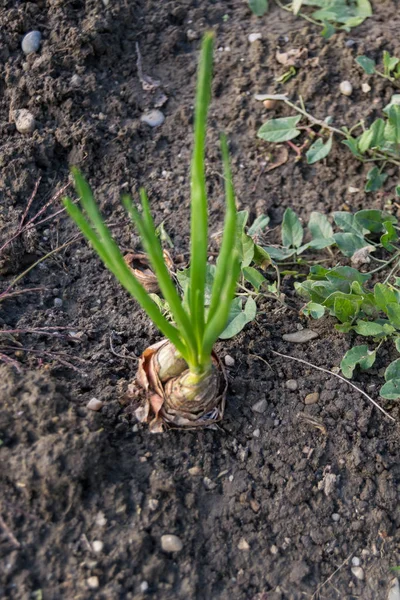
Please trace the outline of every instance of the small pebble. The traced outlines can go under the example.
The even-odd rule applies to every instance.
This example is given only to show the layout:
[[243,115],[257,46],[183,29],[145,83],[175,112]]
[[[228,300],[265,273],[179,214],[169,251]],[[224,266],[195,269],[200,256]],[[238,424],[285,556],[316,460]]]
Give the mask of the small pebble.
[[286,381],[286,388],[290,390],[290,391],[294,391],[298,389],[298,384],[296,380],[292,379]]
[[262,34],[259,32],[255,32],[257,33],[250,33],[248,37],[248,41],[251,43],[253,43],[258,40],[262,39]]
[[191,41],[197,40],[199,37],[199,33],[191,29],[189,29],[188,31],[187,29],[186,35],[188,40]]
[[282,337],[283,340],[294,343],[305,343],[314,339],[318,337],[318,333],[312,330],[308,329],[302,329],[304,330],[297,331],[293,333],[285,334]]
[[25,134],[32,133],[36,128],[36,122],[34,116],[26,109],[15,110],[14,117],[16,128],[19,133]]
[[210,491],[216,488],[217,486],[217,484],[207,477],[204,477],[203,482],[205,488]]
[[156,499],[150,498],[148,502],[149,509],[152,511],[156,510],[159,504],[159,501]]
[[243,551],[247,551],[251,548],[250,547],[247,541],[243,538],[241,538],[238,544],[238,549]]
[[140,585],[140,591],[143,593],[147,592],[149,588],[149,585],[147,581],[142,581]]
[[62,299],[58,297],[55,297],[53,303],[54,303],[54,307],[58,308],[62,307],[63,303]]
[[350,40],[346,40],[345,45],[347,47],[353,47],[356,43],[356,41],[352,39],[348,39]]
[[351,83],[348,81],[342,81],[340,84],[339,88],[341,93],[346,96],[350,96],[351,95],[353,91],[353,87]]
[[332,516],[332,520],[336,522],[338,522],[340,519],[340,515],[337,513],[333,513]]
[[107,520],[104,515],[104,513],[100,511],[97,515],[96,518],[96,525],[103,527],[107,524]]
[[252,434],[254,436],[252,437],[259,438],[260,436],[260,429],[255,429]]
[[270,547],[270,551],[272,555],[276,555],[278,553],[278,549],[276,545],[273,545]]
[[360,566],[361,563],[360,558],[359,558],[355,556],[352,559],[352,565],[356,567]]
[[390,587],[388,595],[387,600],[400,600],[400,589],[399,580],[395,577],[391,582],[391,587]]
[[94,540],[92,543],[92,547],[94,552],[98,553],[102,552],[104,547],[104,543],[102,541],[98,540]]
[[145,123],[151,127],[157,127],[163,124],[165,120],[165,116],[164,115],[160,110],[154,109],[144,114],[140,117],[141,122]]
[[188,471],[191,476],[194,476],[201,475],[202,471],[202,470],[199,466],[195,466],[190,468],[189,467]]
[[225,365],[229,367],[233,367],[235,364],[235,360],[232,356],[228,355],[227,354],[224,358]]
[[97,589],[99,586],[99,578],[96,576],[92,576],[88,578],[87,581],[88,586],[92,589]]
[[310,405],[315,404],[318,402],[319,398],[319,394],[318,392],[314,392],[307,395],[306,396],[304,399],[305,406],[306,405]]
[[171,553],[178,552],[182,550],[183,544],[181,540],[178,536],[170,534],[166,534],[161,537],[161,546],[163,551]]
[[269,99],[270,100],[266,100],[263,102],[263,106],[268,110],[274,110],[278,103],[277,100]]
[[264,413],[267,408],[268,404],[266,400],[264,399],[263,399],[259,401],[252,406],[252,410],[257,413]]
[[41,38],[41,33],[38,31],[31,31],[25,35],[22,41],[21,46],[24,53],[27,54],[33,53],[38,51],[40,46]]
[[74,87],[81,87],[83,83],[83,81],[82,77],[77,74],[74,74],[71,78],[71,85]]
[[251,499],[250,502],[250,506],[255,513],[258,513],[261,507],[260,503],[255,500],[256,499]]
[[362,581],[365,577],[364,571],[362,567],[356,566],[358,567],[352,567],[351,571],[356,578]]
[[370,92],[372,88],[371,87],[368,83],[363,83],[362,86],[362,90],[364,93],[368,93]]
[[92,411],[100,411],[103,406],[103,402],[100,400],[96,398],[93,398],[88,402],[87,407],[88,409]]
[[351,194],[357,193],[361,190],[360,189],[353,186],[349,186],[348,188],[348,192]]

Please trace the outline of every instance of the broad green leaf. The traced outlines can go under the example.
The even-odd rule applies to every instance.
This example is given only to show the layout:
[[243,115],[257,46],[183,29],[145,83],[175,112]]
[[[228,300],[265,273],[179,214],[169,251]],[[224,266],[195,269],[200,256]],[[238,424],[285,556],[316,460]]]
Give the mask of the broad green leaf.
[[220,339],[230,339],[239,333],[245,326],[248,323],[254,319],[256,315],[256,309],[254,300],[252,298],[248,298],[245,306],[243,309],[243,303],[242,298],[235,298],[232,303],[232,304],[228,319],[228,323],[225,329],[220,336]]
[[313,240],[317,240],[326,239],[331,240],[331,243],[334,243],[333,236],[333,230],[332,226],[325,215],[319,212],[313,211],[310,216],[308,224],[308,229],[310,230]]
[[398,240],[398,235],[397,231],[394,227],[393,223],[389,221],[384,221],[383,225],[385,232],[380,238],[380,242],[384,248],[390,252],[394,252],[397,248],[390,242],[394,242]]
[[400,106],[394,103],[390,108],[388,112],[388,122],[386,123],[384,135],[386,140],[393,143],[398,144],[400,143]]
[[396,360],[389,364],[385,371],[384,378],[385,376],[385,381],[389,381],[395,379],[400,379],[400,359],[396,359]]
[[277,261],[282,261],[292,256],[296,253],[296,250],[292,248],[281,248],[270,246],[268,246],[263,248],[268,254],[272,260]]
[[400,379],[392,379],[384,384],[380,390],[380,397],[391,400],[396,400],[400,398]]
[[252,236],[263,231],[267,226],[270,220],[270,218],[266,215],[261,214],[257,217],[249,228],[248,231],[248,235]]
[[303,238],[303,228],[297,216],[293,210],[289,206],[285,211],[283,218],[282,227],[282,243],[284,247],[289,247],[300,248]]
[[400,337],[397,337],[394,341],[396,349],[400,354]]
[[398,329],[400,329],[400,305],[396,299],[396,302],[389,302],[386,307],[385,311],[391,324]]
[[377,283],[374,287],[374,294],[375,302],[377,306],[382,312],[386,313],[388,304],[397,302],[396,294],[385,284]]
[[395,57],[391,57],[389,52],[385,51],[383,53],[383,61],[385,74],[388,76],[390,75],[391,71],[393,71],[396,67],[399,62],[399,59]]
[[352,327],[356,333],[362,336],[371,337],[382,335],[386,335],[385,327],[375,322],[368,321],[358,320],[356,325]]
[[267,12],[269,5],[268,0],[249,0],[249,6],[252,12],[257,16],[262,16]]
[[370,129],[373,133],[373,137],[370,148],[375,148],[380,147],[384,140],[385,121],[381,118],[377,118],[371,125]]
[[[384,173],[380,173],[378,167],[373,167],[367,174],[367,183],[365,187],[365,191],[368,192],[377,191],[383,184],[387,180],[388,175]],[[386,127],[385,129],[385,137],[386,135]]]
[[253,267],[245,267],[242,271],[244,277],[258,292],[262,285],[267,281],[262,274]]
[[336,32],[335,27],[330,24],[330,23],[326,21],[322,23],[324,26],[321,32],[321,36],[326,39],[330,39]]
[[400,185],[397,185],[395,190],[397,198],[398,197],[400,197]]
[[400,94],[393,94],[391,98],[391,100],[389,104],[384,107],[383,111],[385,114],[389,114],[389,112],[392,106],[395,105],[400,105]]
[[319,319],[319,318],[323,317],[324,313],[325,313],[325,309],[323,305],[313,302],[309,302],[303,307],[301,312],[306,316],[310,316],[315,319]]
[[373,233],[379,233],[383,231],[383,221],[387,218],[383,212],[379,210],[371,209],[367,209],[356,212],[354,216],[356,222],[362,227]]
[[255,244],[254,247],[254,252],[253,261],[256,265],[261,267],[265,269],[271,264],[271,258],[267,251],[259,245]]
[[335,315],[340,322],[345,323],[352,320],[356,317],[359,312],[361,302],[356,300],[355,298],[339,296],[335,298],[333,307],[333,311]]
[[287,117],[269,120],[260,127],[257,134],[258,137],[266,141],[273,142],[282,142],[292,140],[300,134],[300,130],[296,129],[296,126],[301,119],[301,115],[297,116]]
[[357,140],[358,147],[359,153],[363,154],[372,146],[372,142],[374,137],[374,132],[370,129],[366,129]]
[[355,221],[354,215],[348,212],[344,211],[337,211],[333,213],[334,220],[337,226],[345,232],[352,233],[362,237],[366,233],[362,227]]
[[372,16],[373,13],[371,3],[369,0],[357,0],[357,3],[356,14],[362,17],[366,18]]
[[357,139],[350,136],[345,140],[341,142],[348,147],[351,150],[352,154],[358,158],[361,156],[359,150],[358,145],[358,141]]
[[359,365],[361,369],[365,370],[369,368],[374,364],[376,356],[376,352],[369,350],[367,345],[359,345],[361,346],[356,346],[347,351],[341,362],[340,367],[344,376],[349,379],[352,378],[355,367]]
[[333,235],[336,244],[344,256],[348,257],[352,257],[355,253],[357,251],[369,245],[367,241],[364,238],[354,234],[345,232],[340,232]]
[[254,248],[255,244],[251,237],[244,233],[242,235],[242,241],[241,248],[242,246],[241,257],[241,266],[246,267],[250,265],[253,259],[254,255]]
[[328,155],[331,150],[332,146],[332,137],[331,135],[325,144],[322,138],[318,138],[310,147],[306,153],[307,163],[309,164],[313,164],[318,161],[324,159]]
[[362,56],[357,56],[356,61],[362,68],[366,73],[370,75],[374,74],[375,70],[375,60],[371,59],[366,56],[362,55]]

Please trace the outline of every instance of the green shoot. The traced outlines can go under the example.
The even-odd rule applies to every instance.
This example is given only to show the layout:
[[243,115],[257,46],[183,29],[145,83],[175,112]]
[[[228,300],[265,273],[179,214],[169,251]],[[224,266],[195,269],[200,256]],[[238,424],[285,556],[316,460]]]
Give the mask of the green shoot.
[[195,376],[202,376],[211,367],[211,353],[214,344],[226,326],[240,271],[239,253],[236,248],[237,214],[226,139],[221,135],[222,158],[224,166],[226,197],[226,215],[221,250],[217,263],[216,274],[212,289],[209,312],[205,312],[205,291],[207,270],[208,232],[208,213],[204,163],[207,117],[211,96],[212,59],[213,53],[213,34],[209,33],[203,38],[198,74],[194,137],[194,148],[191,169],[191,254],[188,303],[184,305],[176,290],[164,260],[162,249],[158,238],[145,191],[140,191],[142,212],[138,210],[127,195],[122,199],[124,206],[136,227],[174,321],[170,323],[163,314],[159,305],[155,303],[127,266],[99,211],[88,184],[76,168],[71,169],[83,211],[67,197],[64,201],[67,211],[106,266],[124,287],[137,301],[161,332],[172,342]]

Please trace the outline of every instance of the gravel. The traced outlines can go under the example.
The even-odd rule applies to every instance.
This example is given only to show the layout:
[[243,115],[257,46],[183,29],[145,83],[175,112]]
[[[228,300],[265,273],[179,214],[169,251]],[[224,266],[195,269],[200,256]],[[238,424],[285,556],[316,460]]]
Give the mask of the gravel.
[[40,32],[35,30],[30,32],[25,35],[22,41],[21,46],[23,51],[26,55],[28,54],[37,52],[39,49],[41,41],[41,37],[42,37]]
[[140,121],[152,127],[157,127],[163,124],[165,120],[165,116],[164,115],[161,111],[157,109],[152,110],[145,113],[141,116]]
[[20,109],[15,111],[14,117],[16,128],[19,133],[26,134],[32,133],[36,128],[36,122],[34,116],[26,109]]
[[161,537],[161,544],[162,550],[169,553],[173,553],[181,551],[183,547],[183,544],[181,540],[178,536],[171,534],[166,534]]

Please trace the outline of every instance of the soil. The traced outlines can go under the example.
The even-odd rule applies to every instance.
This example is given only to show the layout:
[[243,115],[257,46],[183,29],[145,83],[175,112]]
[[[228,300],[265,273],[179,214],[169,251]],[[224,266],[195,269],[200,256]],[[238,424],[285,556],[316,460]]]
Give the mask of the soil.
[[[25,330],[2,339],[0,398],[0,597],[11,600],[142,600],[215,600],[386,599],[395,566],[400,564],[400,505],[399,406],[385,405],[398,424],[393,424],[347,384],[307,366],[275,356],[274,349],[331,370],[355,340],[336,332],[330,319],[311,323],[320,337],[302,346],[282,341],[282,335],[308,324],[298,313],[271,301],[262,306],[256,321],[233,340],[216,345],[220,355],[230,354],[236,361],[229,371],[230,387],[225,417],[218,430],[153,434],[135,421],[120,400],[136,369],[136,357],[160,335],[81,239],[47,258],[25,276],[15,289],[44,288],[2,300],[0,316],[1,329]],[[21,235],[2,252],[3,291],[26,266],[72,239],[76,231],[55,194],[68,183],[68,168],[75,163],[86,173],[122,248],[133,251],[138,242],[118,202],[122,190],[135,194],[142,184],[147,188],[157,223],[164,221],[177,255],[188,253],[189,172],[196,63],[200,35],[211,27],[218,33],[207,161],[211,232],[219,232],[224,214],[218,132],[223,129],[229,136],[238,203],[252,215],[270,214],[272,228],[280,223],[284,209],[291,205],[305,221],[310,212],[385,206],[397,182],[394,171],[382,193],[364,194],[365,168],[337,143],[327,159],[312,166],[291,159],[279,168],[262,174],[262,164],[273,148],[256,138],[256,131],[269,114],[253,97],[255,93],[287,92],[292,99],[300,92],[309,111],[320,119],[331,115],[339,127],[378,115],[394,91],[390,82],[361,73],[353,58],[362,53],[379,60],[384,49],[400,57],[398,5],[394,0],[374,1],[374,16],[359,27],[324,41],[316,27],[272,5],[268,15],[258,20],[243,2],[85,0],[3,0],[0,10],[0,129],[0,218],[2,246],[16,231],[39,178],[27,219],[49,205],[35,221],[54,216]],[[305,66],[284,86],[273,82],[284,70],[275,60],[275,50],[304,47],[319,60],[319,67]],[[38,125],[33,135],[16,132],[12,112],[22,107],[32,112]],[[355,382],[377,399],[385,356],[375,370],[356,377]],[[24,57],[20,45],[23,34],[36,28],[43,35],[40,52]],[[153,129],[139,120],[142,113],[158,105],[167,118],[162,126]],[[145,90],[138,78],[136,43],[140,46],[144,73],[161,83],[155,90]],[[160,537],[172,533],[183,541],[183,551],[170,555],[161,549]],[[350,79],[355,89],[351,97],[341,96],[338,83]],[[292,305],[299,307],[290,278],[282,283]],[[359,558],[365,579],[359,580],[351,571],[353,557]],[[91,412],[86,405],[93,396],[104,402],[101,412]],[[25,332],[26,328],[54,327],[53,336]],[[319,392],[317,404],[304,405],[306,394]],[[249,45],[248,34],[261,31],[263,39]],[[365,80],[373,87],[368,95],[360,89]],[[251,408],[265,398],[264,413]],[[297,380],[297,390],[286,387],[289,379]],[[281,106],[275,115],[291,114]],[[349,184],[361,191],[350,195]]]

